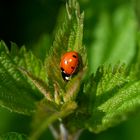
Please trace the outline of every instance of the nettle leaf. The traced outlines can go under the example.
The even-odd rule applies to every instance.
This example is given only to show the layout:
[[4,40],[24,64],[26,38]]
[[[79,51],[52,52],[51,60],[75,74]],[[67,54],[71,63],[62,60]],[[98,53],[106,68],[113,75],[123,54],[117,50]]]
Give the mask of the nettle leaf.
[[140,79],[140,73],[139,75],[140,71],[140,60],[139,62],[140,58],[140,34],[138,31],[137,38],[137,45],[136,49],[135,56],[132,61],[130,65],[130,70],[131,68],[130,73],[131,77],[138,80]]
[[30,81],[31,83],[32,81],[33,86],[35,86],[42,94],[43,96],[44,94],[44,98],[45,96],[47,100],[52,101],[53,101],[53,98],[51,94],[48,86],[44,81],[39,78],[35,76],[31,73],[24,69],[20,68],[17,68],[26,76],[27,76]]
[[60,60],[62,55],[68,51],[74,51],[78,52],[81,57],[82,55],[82,64],[86,65],[85,64],[85,60],[86,56],[85,48],[82,46],[83,30],[83,20],[84,14],[82,13],[81,15],[80,10],[78,3],[74,0],[69,0],[69,3],[66,5],[65,18],[62,25],[59,27],[57,32],[55,36],[55,41],[54,41],[49,53],[46,58],[46,68],[49,81],[51,83],[52,87],[54,87],[53,84],[56,83],[59,89],[66,91],[64,89],[66,84],[62,78],[61,74],[60,65]]
[[[134,80],[127,75],[127,71],[124,65],[116,65],[114,68],[110,66],[108,68],[104,66],[99,68],[96,73],[92,80],[89,81],[91,86],[87,85],[85,85],[85,94],[89,95],[93,94],[94,98],[92,101],[95,101],[90,103],[91,99],[89,99],[89,103],[87,100],[88,104],[89,110],[88,112],[90,116],[87,122],[86,121],[86,126],[89,130],[97,133],[102,131],[119,123],[124,120],[125,120],[138,109],[140,108],[140,94],[139,96],[140,90],[140,80]],[[92,87],[95,88],[93,93],[90,93],[89,88],[92,92]]]
[[[33,123],[35,129],[31,135],[31,139],[37,139],[44,130],[49,127],[50,124],[55,122],[66,117],[67,116],[73,113],[77,107],[77,103],[75,101],[76,97],[79,92],[83,77],[85,72],[86,62],[86,52],[85,47],[82,46],[83,30],[83,18],[84,14],[80,14],[80,11],[78,3],[74,0],[69,0],[68,4],[66,6],[65,17],[63,25],[62,25],[58,28],[58,32],[56,34],[54,43],[46,57],[45,63],[49,84],[48,84],[50,92],[52,93],[53,97],[52,101],[46,100],[47,99],[42,100],[45,102],[40,102],[39,107],[35,116]],[[64,81],[61,75],[60,62],[61,56],[68,51],[75,51],[79,53],[80,59],[80,67],[79,65],[80,70],[73,76],[69,82]]]
[[98,133],[109,128],[114,126],[130,117],[140,109],[140,79],[132,78],[129,74],[128,70],[125,65],[116,64],[114,67],[105,65],[99,67],[95,75],[91,75],[89,79],[84,83],[83,88],[81,92],[77,98],[78,103],[78,107],[76,109],[74,113],[64,119],[65,124],[67,128],[71,131],[76,131],[82,128],[86,128],[93,132]]
[[0,136],[0,140],[28,140],[28,139],[25,135],[14,132],[11,132],[4,134]]
[[[36,87],[40,92],[41,93],[50,100],[50,97],[48,97],[52,95],[48,94],[49,89],[48,86],[48,80],[46,70],[42,61],[34,55],[31,51],[27,51],[25,47],[26,46],[22,46],[20,50],[17,45],[15,43],[11,43],[11,48],[10,55],[13,60],[16,64],[19,70],[24,74],[27,79],[27,81],[36,91]],[[38,93],[38,96],[41,96],[41,94],[39,95]]]
[[0,105],[9,109],[9,110],[24,114],[30,114],[34,112],[35,110],[35,102],[39,99],[37,95],[39,95],[37,91],[38,90],[34,90],[21,73],[17,68],[17,67],[14,61],[13,61],[5,44],[1,40],[0,45]]
[[11,50],[10,55],[15,63],[16,63],[17,66],[23,68],[29,72],[31,72],[34,76],[38,77],[44,81],[45,82],[49,81],[47,80],[47,76],[46,71],[41,60],[39,59],[34,55],[33,54],[31,51],[27,51],[25,47],[26,46],[22,46],[20,50],[17,45],[14,43],[12,43],[11,46]]
[[133,58],[135,54],[135,44],[137,24],[136,23],[136,18],[131,4],[127,4],[129,5],[121,6],[118,8],[112,13],[111,14],[107,11],[102,11],[100,14],[99,18],[99,22],[96,27],[95,29],[94,27],[93,34],[94,40],[91,45],[89,49],[89,53],[88,58],[89,56],[89,61],[90,73],[96,72],[96,70],[100,65],[105,64],[115,64],[120,61],[123,63],[129,64]]

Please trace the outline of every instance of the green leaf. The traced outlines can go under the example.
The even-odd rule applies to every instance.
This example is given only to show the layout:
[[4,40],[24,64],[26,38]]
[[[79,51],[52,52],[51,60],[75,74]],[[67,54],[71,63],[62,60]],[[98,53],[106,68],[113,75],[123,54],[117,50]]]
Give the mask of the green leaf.
[[78,106],[74,113],[68,116],[63,120],[66,126],[70,131],[74,132],[82,128],[86,128],[95,133],[98,133],[116,125],[125,120],[126,120],[136,113],[140,108],[140,79],[132,78],[129,74],[128,70],[125,65],[122,65],[118,64],[113,67],[111,65],[109,66],[104,65],[99,67],[95,75],[91,75],[91,76],[84,84],[80,91],[81,91],[78,97],[77,96]]
[[[78,52],[80,56],[82,61],[81,61],[84,66],[85,64],[86,52],[84,47],[82,46],[83,30],[83,20],[84,14],[82,13],[81,15],[80,10],[78,3],[74,0],[69,0],[68,4],[66,5],[65,18],[62,25],[59,27],[55,37],[55,40],[52,47],[51,47],[50,51],[47,56],[46,59],[45,64],[46,62],[46,68],[49,81],[51,83],[50,86],[51,84],[53,89],[54,88],[53,83],[57,84],[59,89],[63,90],[65,88],[66,82],[62,79],[60,67],[60,60],[62,55],[68,51],[74,51]],[[64,90],[63,92],[65,92]]]
[[26,136],[25,135],[14,132],[11,132],[4,134],[0,136],[0,140],[28,140]]
[[[134,80],[127,75],[127,71],[124,65],[116,65],[113,69],[111,66],[107,67],[100,67],[97,71],[97,72],[92,81],[90,79],[89,83],[90,82],[91,87],[86,85],[85,94],[89,95],[93,94],[94,98],[93,102],[88,102],[89,109],[88,113],[91,115],[86,123],[86,126],[89,130],[97,133],[102,131],[119,123],[122,121],[126,120],[128,118],[140,108],[140,94],[139,96],[140,90],[140,80]],[[93,88],[94,93],[90,93],[88,89],[93,87]]]
[[[22,46],[20,50],[17,45],[14,43],[12,43],[11,46],[11,50],[9,55],[10,55],[13,60],[16,64],[19,70],[26,76],[27,80],[27,81],[32,87],[32,88],[36,90],[37,88],[43,95],[47,96],[40,90],[41,87],[36,85],[35,82],[36,80],[36,83],[40,83],[40,82],[44,85],[42,86],[47,86],[44,89],[48,87],[47,85],[48,81],[46,70],[41,60],[34,55],[31,51],[27,51],[25,47],[26,46]],[[37,95],[41,97],[41,94],[39,94]],[[30,76],[27,74],[30,73]],[[34,77],[33,79],[30,77]],[[49,90],[48,88],[47,91]]]
[[15,63],[16,63],[17,66],[25,69],[29,72],[30,72],[35,76],[41,79],[45,82],[47,82],[48,81],[46,71],[41,60],[39,59],[34,55],[33,54],[31,51],[27,51],[25,47],[26,46],[22,46],[20,50],[15,43],[12,43],[11,46],[11,50],[10,55]]
[[16,64],[14,62],[9,54],[9,52],[4,42],[0,42],[0,105],[9,109],[9,110],[24,114],[30,114],[34,112],[35,110],[36,105],[35,104],[38,99],[39,99],[37,95],[39,95],[37,91],[37,90],[31,88],[31,86],[27,81],[25,78],[17,68]]
[[46,84],[45,82],[38,78],[33,75],[24,69],[20,68],[18,68],[22,73],[28,77],[28,80],[29,78],[31,82],[32,80],[32,82],[37,88],[46,98],[47,99],[50,101],[53,101],[52,95],[50,93],[49,88]]
[[[49,82],[48,86],[49,86],[50,91],[54,94],[52,94],[54,98],[54,103],[49,101],[49,100],[44,99],[38,106],[39,107],[35,116],[33,123],[35,129],[31,135],[30,139],[37,139],[44,130],[49,127],[49,125],[59,120],[64,118],[70,114],[72,114],[77,107],[75,100],[79,92],[83,77],[85,72],[84,68],[86,67],[86,51],[84,47],[82,46],[83,30],[83,14],[80,14],[80,11],[78,3],[74,0],[70,0],[68,4],[66,5],[67,9],[63,26],[61,24],[61,26],[56,34],[54,43],[50,50],[50,51],[46,57],[45,63],[46,65],[47,74]],[[70,81],[66,83],[62,78],[61,74],[60,65],[59,67],[61,56],[68,51],[75,51],[79,53],[80,59],[81,64],[80,62],[79,70]],[[34,78],[28,74],[28,76],[32,79]]]
[[132,61],[130,65],[130,69],[129,67],[130,71],[130,73],[131,77],[138,80],[139,78],[140,80],[140,73],[139,75],[140,71],[140,60],[139,62],[140,58],[140,34],[138,31],[137,38],[137,48],[136,46],[135,56]]
[[134,56],[135,52],[136,26],[136,18],[133,9],[132,5],[128,4],[124,6],[121,6],[111,13],[111,14],[107,11],[102,11],[100,14],[99,22],[95,28],[94,27],[93,35],[94,39],[88,51],[89,51],[89,61],[90,73],[96,72],[96,70],[100,65],[105,64],[112,64],[112,65],[117,63],[120,61],[123,63],[129,64]]
[[85,74],[84,76],[85,70],[81,70],[83,71],[79,71],[79,72],[76,77],[75,77],[69,81],[69,82],[66,86],[66,94],[64,94],[63,98],[64,102],[73,101],[75,101],[79,92],[79,95],[80,94],[79,90],[80,92],[81,84],[83,81]]

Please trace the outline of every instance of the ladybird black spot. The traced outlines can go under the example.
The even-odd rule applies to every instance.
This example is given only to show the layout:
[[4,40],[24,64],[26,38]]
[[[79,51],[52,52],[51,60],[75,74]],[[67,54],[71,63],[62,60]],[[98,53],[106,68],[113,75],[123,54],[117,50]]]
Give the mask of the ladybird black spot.
[[72,67],[70,68],[74,70],[74,67]]
[[75,55],[72,56],[75,58],[77,58],[77,56]]

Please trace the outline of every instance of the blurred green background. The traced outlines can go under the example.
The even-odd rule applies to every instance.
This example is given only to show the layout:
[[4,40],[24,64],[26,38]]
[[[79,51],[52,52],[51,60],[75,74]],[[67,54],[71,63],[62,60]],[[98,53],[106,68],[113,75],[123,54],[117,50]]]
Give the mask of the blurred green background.
[[[133,58],[135,54],[136,38],[137,31],[139,30],[140,12],[140,1],[138,0],[79,0],[82,12],[84,10],[85,14],[84,29],[84,37],[83,42],[87,48],[90,68],[89,73],[95,72],[97,68],[100,64],[107,63],[111,63],[120,61],[129,64]],[[56,25],[63,23],[63,14],[66,0],[11,0],[1,0],[0,7],[0,39],[4,40],[10,49],[10,41],[14,42],[18,44],[18,46],[26,45],[28,49],[32,49],[36,56],[43,60],[45,56],[45,52],[49,49],[53,41],[55,35]],[[135,114],[134,118],[117,126],[99,134],[95,134],[91,133],[86,130],[83,133],[80,138],[80,140],[92,139],[97,140],[119,140],[123,139],[130,140],[140,140],[140,134],[139,132],[140,128],[140,114]],[[28,134],[30,130],[30,123],[32,119],[31,117],[20,115],[7,111],[6,109],[0,108],[0,134],[12,131]],[[49,131],[44,133],[40,140],[53,139]],[[119,50],[120,55],[116,57],[115,51],[117,55]],[[97,57],[96,53],[101,55]]]

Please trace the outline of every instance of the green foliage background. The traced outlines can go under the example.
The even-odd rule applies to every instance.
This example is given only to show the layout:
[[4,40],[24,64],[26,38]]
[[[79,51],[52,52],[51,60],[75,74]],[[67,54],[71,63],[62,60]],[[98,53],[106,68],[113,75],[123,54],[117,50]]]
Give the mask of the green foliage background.
[[[136,44],[136,32],[139,26],[137,21],[140,21],[139,0],[120,0],[116,1],[110,0],[79,0],[81,9],[85,11],[84,32],[84,43],[87,48],[88,52],[89,62],[89,73],[95,72],[97,68],[100,64],[104,64],[115,63],[119,61],[123,62],[129,65],[136,52],[135,48]],[[63,20],[63,10],[65,7],[65,0],[33,0],[29,1],[25,0],[26,1],[15,1],[16,6],[12,16],[12,22],[10,22],[10,28],[7,23],[10,19],[10,7],[6,11],[3,7],[1,10],[1,18],[2,24],[0,24],[1,34],[0,38],[4,40],[9,44],[8,40],[15,42],[19,45],[25,44],[29,50],[31,49],[37,57],[39,57],[43,60],[45,57],[45,51],[48,51],[51,45],[55,35],[56,25],[60,24]],[[140,119],[140,114],[136,113],[134,118],[122,124],[99,134],[93,134],[85,130],[80,139],[109,140],[127,139],[128,140],[139,140],[140,135],[139,133],[140,127],[139,123]],[[30,130],[29,122],[30,122],[32,118],[14,113],[12,113],[2,108],[0,110],[0,134],[12,131],[28,134]],[[49,131],[42,136],[41,140],[44,138],[53,139]],[[9,14],[8,21],[4,18]],[[4,4],[5,8],[9,4]],[[121,54],[118,56],[114,55],[116,54]],[[109,52],[115,52],[113,54]],[[3,33],[5,33],[3,37]]]

